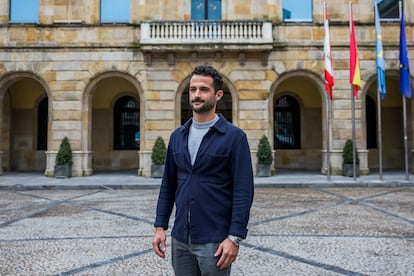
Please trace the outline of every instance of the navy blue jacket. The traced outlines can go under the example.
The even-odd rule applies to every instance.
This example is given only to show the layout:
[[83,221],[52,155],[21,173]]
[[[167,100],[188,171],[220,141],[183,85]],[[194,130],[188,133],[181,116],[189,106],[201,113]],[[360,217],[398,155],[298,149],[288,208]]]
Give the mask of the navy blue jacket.
[[[167,229],[170,216],[175,202],[176,207],[175,220],[172,232],[172,236],[179,241],[186,243],[218,243],[223,241],[229,234],[245,238],[247,234],[247,226],[254,193],[253,176],[250,151],[246,135],[242,130],[230,123],[220,114],[219,120],[209,130],[202,141],[193,167],[188,150],[188,136],[192,118],[172,133],[169,141],[164,173],[160,190],[154,226]],[[190,235],[191,241],[187,240]]]

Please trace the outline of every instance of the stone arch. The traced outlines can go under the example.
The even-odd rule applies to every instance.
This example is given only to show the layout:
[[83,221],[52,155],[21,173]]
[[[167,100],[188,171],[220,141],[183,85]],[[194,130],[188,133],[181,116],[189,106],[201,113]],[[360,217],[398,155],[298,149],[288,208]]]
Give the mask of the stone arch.
[[[386,95],[384,99],[380,99],[381,119],[382,165],[384,170],[404,169],[404,155],[403,102],[401,93],[399,91],[399,71],[395,70],[387,70],[385,75],[386,77]],[[361,103],[365,111],[366,101],[366,95],[370,95],[375,102],[375,106],[376,116],[378,112],[377,82],[377,74],[370,76],[361,94]],[[406,101],[407,113],[407,134],[409,149],[413,144],[413,132],[412,119],[413,101]],[[371,169],[379,169],[379,147],[371,149],[367,149],[367,166]],[[367,125],[366,114],[367,113],[363,112],[362,128],[366,134]],[[377,116],[376,133],[378,141],[378,118]],[[409,159],[411,159],[411,154],[408,153]],[[366,135],[364,141],[366,141]]]
[[[127,72],[113,71],[108,71],[99,73],[90,79],[90,81],[87,85],[83,94],[82,101],[82,142],[81,140],[83,155],[82,159],[84,175],[91,175],[93,171],[92,154],[93,156],[93,143],[92,139],[93,135],[93,125],[92,121],[93,105],[94,96],[96,96],[96,90],[102,82],[110,80],[112,78],[124,81],[127,85],[131,85],[134,91],[125,92],[121,91],[109,99],[109,104],[112,108],[116,99],[122,96],[128,95],[132,96],[139,101],[140,111],[140,129],[141,137],[145,137],[144,118],[143,114],[145,113],[144,94],[141,85],[137,79]],[[144,139],[140,140],[145,143]],[[114,114],[112,110],[110,114]]]
[[[29,71],[15,71],[7,73],[0,78],[0,129],[1,133],[0,138],[0,174],[4,170],[28,171],[44,171],[46,166],[45,151],[38,152],[36,147],[37,137],[37,109],[39,101],[46,97],[50,99],[50,89],[47,83],[41,76]],[[26,99],[20,102],[29,105],[24,109],[20,109],[19,114],[15,115],[11,114],[13,106],[12,98],[14,93],[22,93],[24,86],[31,88],[30,93],[24,93],[29,96],[29,100]],[[19,137],[13,135],[10,124],[11,120],[15,120],[13,124],[14,128],[21,128]],[[51,109],[51,101],[48,101],[48,108],[47,123],[50,127]],[[28,119],[22,119],[19,117],[35,120],[29,124],[31,128],[23,126],[24,123],[28,123]],[[48,132],[48,145],[50,142],[50,132]],[[25,115],[24,112],[30,112]],[[11,91],[12,87],[15,91]]]
[[[326,124],[327,102],[329,98],[328,94],[324,91],[324,80],[318,75],[312,72],[305,70],[296,70],[283,73],[278,77],[272,85],[269,96],[269,124],[271,127],[269,133],[269,140],[273,146],[275,134],[274,125],[274,104],[276,99],[281,95],[289,95],[294,97],[299,103],[301,110],[301,148],[296,150],[275,150],[275,165],[277,169],[320,169],[324,173],[327,167],[325,155],[326,155],[326,137],[327,131]],[[316,122],[312,124],[312,132],[309,128],[309,120],[316,117]],[[305,88],[304,83],[308,92],[302,91]]]

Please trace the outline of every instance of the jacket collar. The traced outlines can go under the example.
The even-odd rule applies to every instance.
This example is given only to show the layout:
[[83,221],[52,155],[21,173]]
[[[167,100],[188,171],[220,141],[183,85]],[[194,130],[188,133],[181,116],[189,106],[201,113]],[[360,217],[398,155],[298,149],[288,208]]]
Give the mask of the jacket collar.
[[[227,120],[222,114],[218,114],[219,118],[219,119],[212,127],[212,129],[214,129],[220,133],[224,133],[226,132],[226,128]],[[184,133],[188,134],[190,127],[193,121],[193,120],[191,117],[185,124],[180,127],[180,130]]]

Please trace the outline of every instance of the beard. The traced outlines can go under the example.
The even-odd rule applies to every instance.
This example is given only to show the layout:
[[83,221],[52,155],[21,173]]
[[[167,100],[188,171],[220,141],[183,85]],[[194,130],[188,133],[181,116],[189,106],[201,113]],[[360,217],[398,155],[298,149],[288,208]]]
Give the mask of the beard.
[[[214,100],[210,100],[204,101],[206,100],[202,100],[199,98],[197,98],[191,101],[191,107],[194,112],[199,113],[205,113],[214,109],[215,109],[215,104],[216,104]],[[204,104],[196,108],[193,104],[195,102],[199,102]]]

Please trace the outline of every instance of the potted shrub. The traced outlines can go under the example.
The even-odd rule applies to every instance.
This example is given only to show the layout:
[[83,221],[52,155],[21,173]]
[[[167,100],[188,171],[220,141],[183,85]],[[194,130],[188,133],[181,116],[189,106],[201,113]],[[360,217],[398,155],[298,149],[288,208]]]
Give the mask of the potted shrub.
[[156,140],[152,149],[151,160],[152,158],[151,173],[151,177],[158,178],[162,177],[163,174],[165,161],[166,157],[166,146],[164,141],[162,137],[158,136]]
[[[345,144],[343,149],[342,158],[343,156],[342,171],[342,175],[352,177],[353,175],[353,144],[352,140],[348,139]],[[357,150],[356,151],[355,159],[356,165],[356,176],[359,176],[359,158]]]
[[271,147],[267,137],[263,135],[259,142],[257,153],[257,160],[256,175],[260,177],[270,176],[271,174],[271,165],[273,161],[273,156]]
[[70,144],[68,138],[65,136],[62,140],[57,156],[56,156],[54,172],[56,178],[66,178],[71,177],[72,171],[72,163],[73,165],[72,156],[72,152]]

